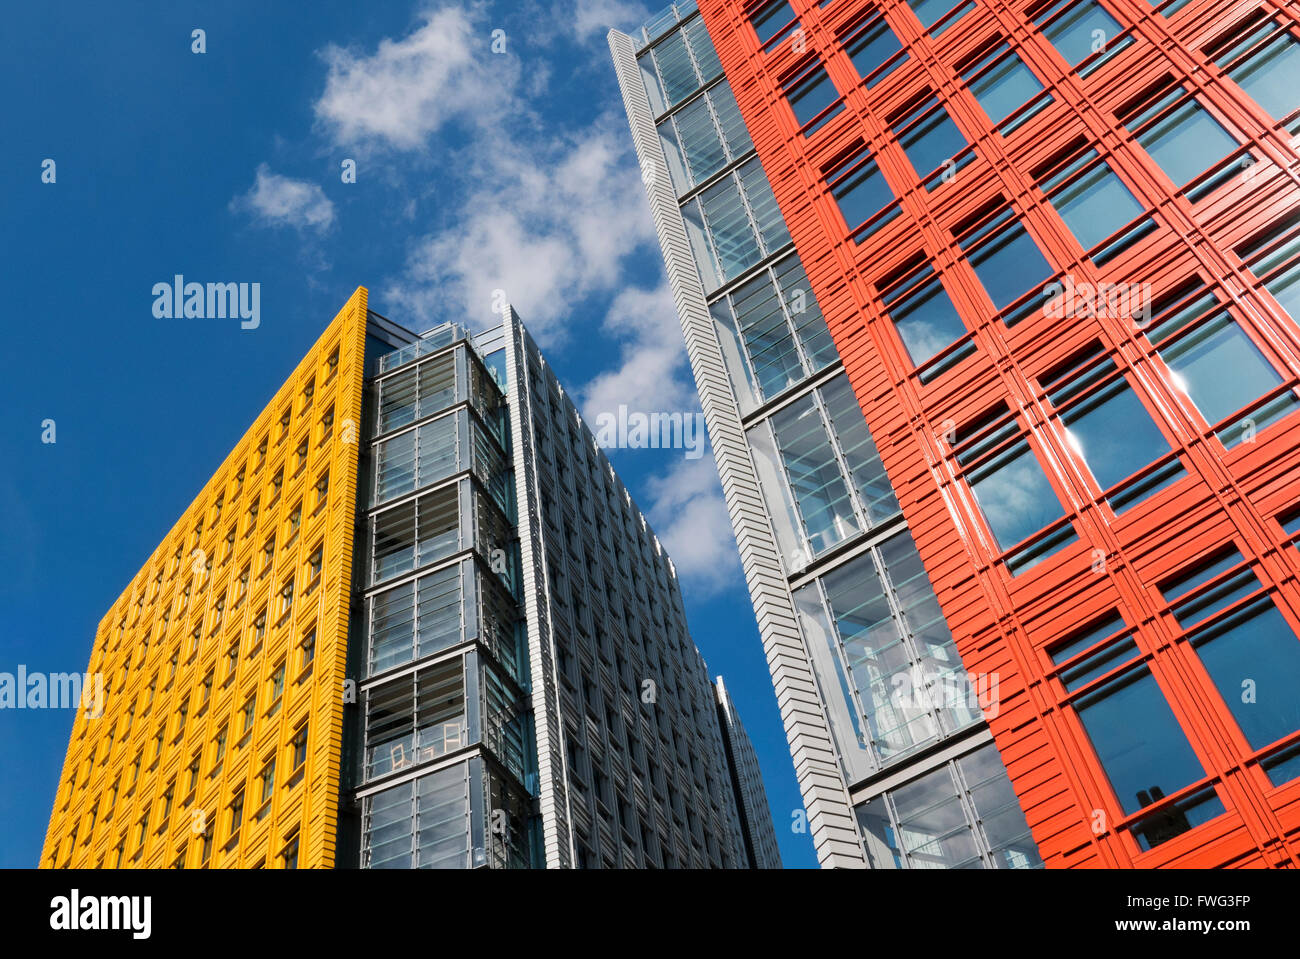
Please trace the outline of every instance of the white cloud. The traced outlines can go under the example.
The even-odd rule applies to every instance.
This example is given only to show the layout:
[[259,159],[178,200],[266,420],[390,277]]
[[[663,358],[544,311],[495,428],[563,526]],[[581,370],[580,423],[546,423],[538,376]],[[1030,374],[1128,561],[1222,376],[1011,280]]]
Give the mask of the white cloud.
[[611,28],[629,32],[649,20],[653,13],[647,6],[634,0],[577,0],[572,11],[570,24],[574,35],[580,40],[585,40],[594,34],[602,37]]
[[651,504],[647,516],[673,562],[685,592],[699,596],[713,595],[743,579],[737,548],[713,458],[709,455],[697,460],[682,459],[674,464],[667,473],[648,482],[647,488]]
[[428,13],[422,25],[404,39],[384,39],[370,56],[330,44],[321,54],[329,67],[324,91],[315,105],[315,115],[336,144],[361,147],[379,145],[405,150],[422,148],[430,136],[455,118],[466,117],[478,123],[506,106],[518,76],[517,62],[511,55],[493,53],[491,30],[463,8],[452,6]]
[[300,229],[324,230],[331,226],[335,217],[334,205],[324,193],[320,186],[309,181],[296,179],[273,173],[264,162],[258,166],[254,183],[248,192],[231,200],[231,210],[238,212],[246,212],[264,225],[294,227]]
[[524,140],[484,135],[472,147],[474,179],[463,204],[436,231],[415,242],[405,272],[382,291],[395,310],[419,317],[428,324],[450,312],[460,312],[474,325],[476,318],[489,319],[494,290],[503,290],[538,340],[547,346],[562,338],[562,324],[588,296],[617,291],[624,273],[623,261],[641,245],[653,242],[654,234],[626,132],[619,129],[620,120],[609,113],[579,133]]
[[685,412],[699,409],[699,404],[689,377],[686,352],[670,289],[665,281],[653,290],[630,288],[620,291],[610,306],[602,330],[610,342],[622,341],[619,365],[597,376],[580,391],[584,419],[594,423],[601,412],[616,413],[620,405],[626,405],[629,410],[645,412]]

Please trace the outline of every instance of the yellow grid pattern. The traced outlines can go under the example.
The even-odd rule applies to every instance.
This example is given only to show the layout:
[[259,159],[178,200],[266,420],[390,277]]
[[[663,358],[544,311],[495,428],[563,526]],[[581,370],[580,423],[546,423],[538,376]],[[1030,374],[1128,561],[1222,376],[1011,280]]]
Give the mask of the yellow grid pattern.
[[[104,676],[104,710],[97,719],[78,709],[41,859],[42,867],[283,867],[295,853],[297,867],[331,867],[335,861],[343,706],[368,292],[359,287],[99,624],[88,670]],[[275,771],[265,800],[263,774],[273,761]],[[306,728],[305,760],[294,737]],[[315,642],[309,657],[303,642],[314,628]],[[243,793],[239,815],[231,803]],[[244,728],[250,701],[252,726]]]

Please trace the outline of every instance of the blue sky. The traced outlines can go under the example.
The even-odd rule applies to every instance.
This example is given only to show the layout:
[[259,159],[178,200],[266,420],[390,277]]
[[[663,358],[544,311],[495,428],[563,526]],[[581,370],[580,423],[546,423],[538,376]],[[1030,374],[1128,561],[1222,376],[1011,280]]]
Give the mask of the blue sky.
[[[100,3],[19,5],[8,12],[0,43],[0,86],[7,94],[0,244],[7,294],[0,387],[0,504],[5,520],[0,562],[0,671],[83,671],[97,622],[356,285],[369,286],[371,308],[418,330],[452,317],[475,327],[489,324],[492,290],[503,288],[592,422],[600,410],[698,410],[605,42],[607,27],[637,27],[653,10],[628,0],[486,4],[320,3],[170,3],[122,8]],[[786,866],[816,865],[810,840],[789,827],[802,802],[711,458],[688,461],[680,450],[612,450],[616,467],[656,527],[681,573],[692,632],[713,673],[722,673],[757,748]],[[71,724],[69,711],[0,711],[0,866],[33,865],[38,857]],[[155,319],[151,288],[179,273],[194,281],[261,283],[261,324],[243,331],[237,320]],[[40,442],[45,419],[56,421],[56,443]],[[191,52],[194,29],[205,30],[206,53]],[[356,161],[356,183],[341,182],[346,159]],[[41,182],[45,159],[54,160],[55,183]],[[492,52],[494,30],[504,31],[505,53]]]

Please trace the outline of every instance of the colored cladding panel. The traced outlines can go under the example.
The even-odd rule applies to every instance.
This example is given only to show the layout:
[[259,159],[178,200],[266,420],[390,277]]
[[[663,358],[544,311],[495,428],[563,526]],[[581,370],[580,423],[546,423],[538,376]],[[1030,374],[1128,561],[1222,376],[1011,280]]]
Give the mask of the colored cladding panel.
[[[1046,866],[1294,866],[1300,863],[1300,713],[1267,689],[1257,711],[1241,701],[1242,685],[1293,674],[1300,661],[1300,552],[1290,546],[1300,511],[1300,339],[1293,294],[1300,284],[1300,187],[1294,182],[1300,94],[1281,79],[1300,37],[1294,14],[1209,0],[1140,18],[1110,0],[1013,4],[994,15],[972,2],[877,6],[863,0],[792,0],[806,43],[760,46],[740,0],[705,0],[699,7],[968,673],[999,676],[998,711],[985,717]],[[839,95],[815,130],[802,129],[785,104],[784,80],[819,62]],[[887,70],[863,72],[860,30],[878,14],[902,46]],[[865,156],[873,162],[871,202],[858,204],[843,175]],[[1157,730],[1166,746],[1157,764],[1134,729]],[[1164,592],[1173,580],[1194,583],[1182,593]],[[925,140],[937,117],[943,141]],[[1104,44],[1083,43],[1100,28]]]
[[103,712],[78,710],[41,859],[45,867],[331,867],[336,857],[345,679],[368,291],[358,288],[101,621],[87,670],[103,677]]

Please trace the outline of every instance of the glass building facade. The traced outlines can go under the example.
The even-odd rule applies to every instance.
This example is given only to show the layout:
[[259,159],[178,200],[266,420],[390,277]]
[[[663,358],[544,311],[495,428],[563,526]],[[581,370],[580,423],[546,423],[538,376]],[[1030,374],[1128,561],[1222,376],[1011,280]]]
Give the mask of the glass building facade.
[[755,865],[749,837],[775,834],[761,788],[738,794],[757,770],[730,767],[753,757],[734,709],[721,717],[704,662],[691,640],[672,563],[513,310],[477,335],[449,322],[418,336],[370,310],[360,287],[100,624],[90,668],[108,677],[102,716],[78,713],[41,861],[45,867],[444,868],[743,868]]
[[[1299,795],[1300,716],[1282,686],[1300,654],[1294,515],[1300,498],[1300,444],[1293,416],[1300,377],[1300,190],[1294,180],[1300,101],[1294,82],[1300,39],[1294,13],[1273,2],[1030,0],[992,8],[981,0],[776,0],[675,5],[634,35],[611,32],[611,50],[728,501],[762,509],[766,523],[731,511],[823,865],[868,867],[1294,864]],[[720,103],[706,181],[672,172],[686,155],[678,111]],[[745,216],[709,217],[703,194],[728,178],[740,184]],[[691,64],[659,52],[669,39]]]

